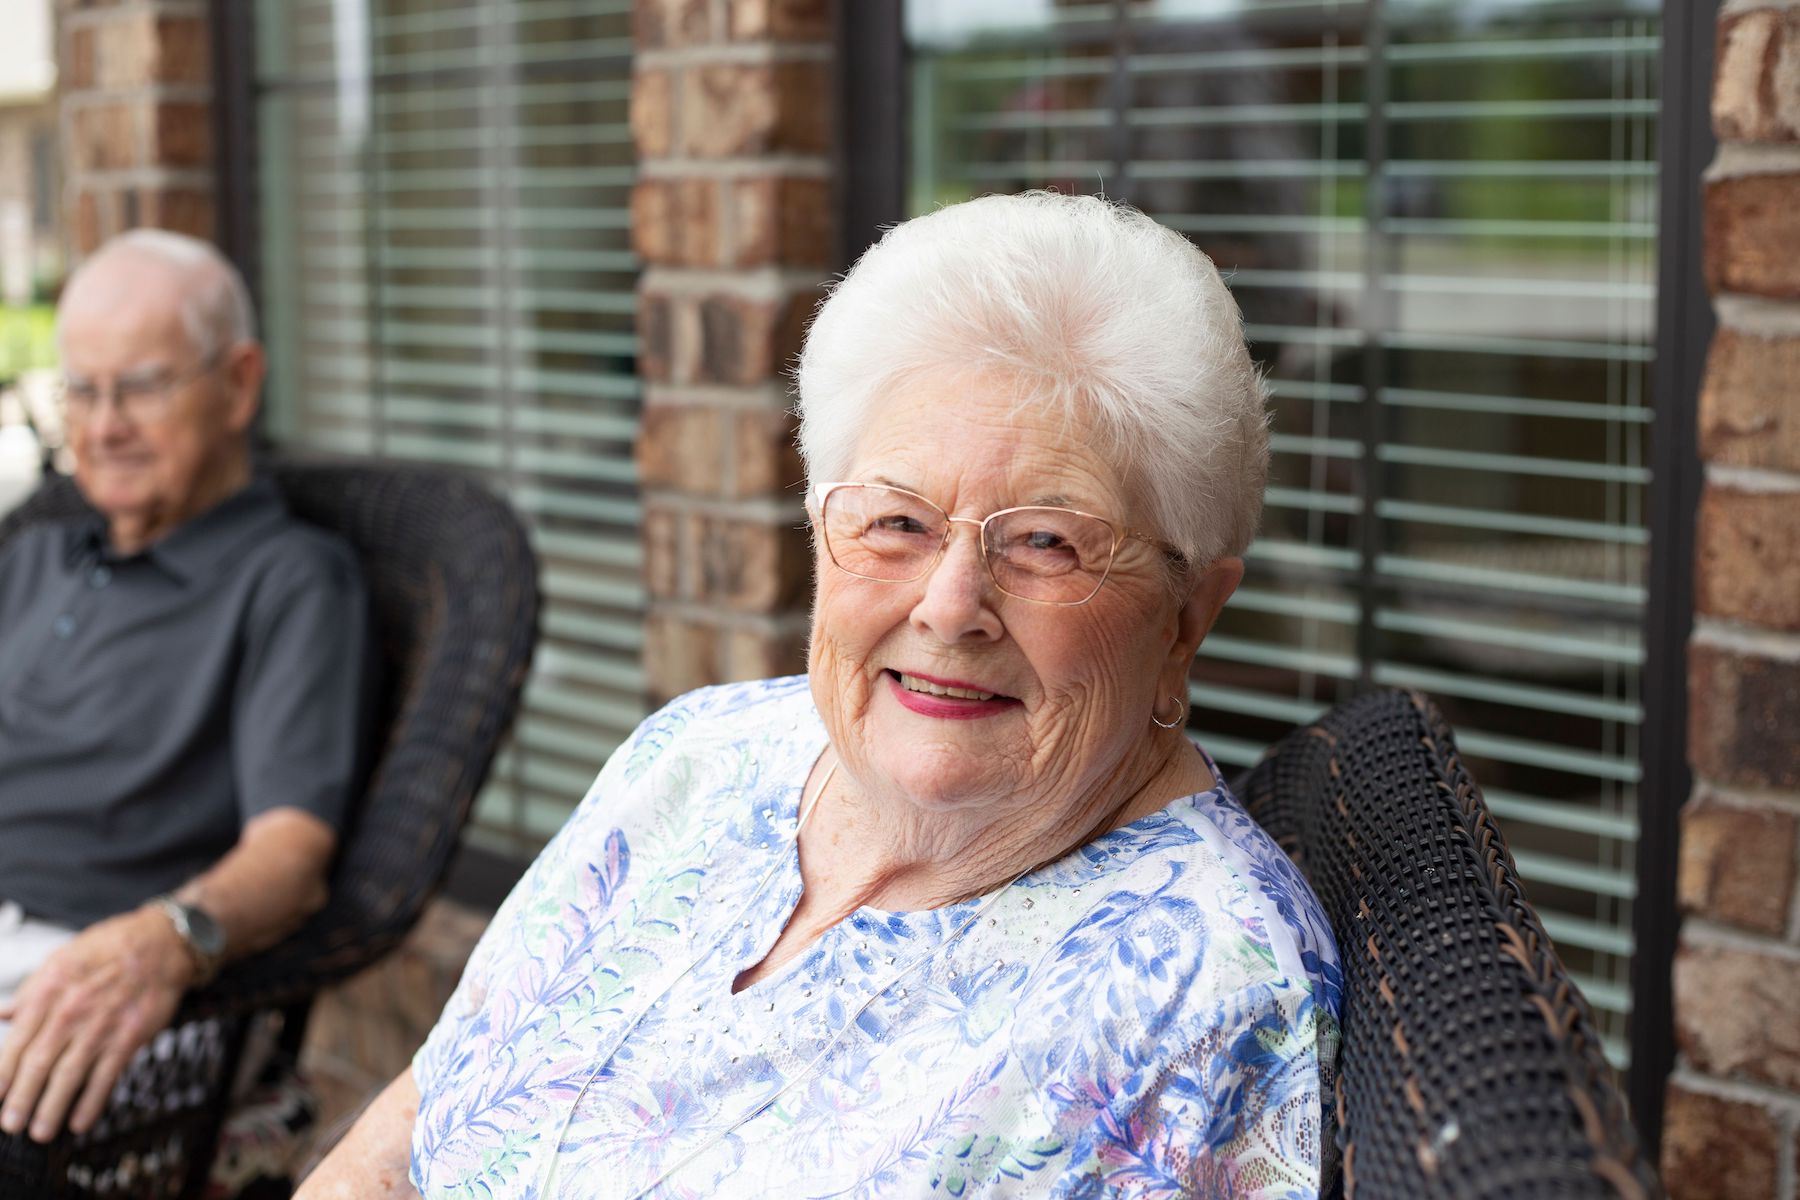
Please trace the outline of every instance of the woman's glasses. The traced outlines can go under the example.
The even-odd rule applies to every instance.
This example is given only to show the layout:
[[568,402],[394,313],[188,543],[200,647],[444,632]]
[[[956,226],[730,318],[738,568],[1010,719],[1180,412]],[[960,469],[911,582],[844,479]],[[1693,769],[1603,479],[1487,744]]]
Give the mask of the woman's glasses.
[[1068,607],[1085,603],[1103,587],[1118,549],[1128,537],[1175,552],[1142,532],[1119,529],[1103,517],[1062,507],[1028,506],[1000,510],[982,520],[950,516],[936,504],[912,492],[887,485],[837,482],[814,485],[819,525],[828,556],[837,567],[858,578],[895,583],[916,580],[930,571],[947,546],[954,523],[977,525],[985,565],[999,591],[1019,599]]

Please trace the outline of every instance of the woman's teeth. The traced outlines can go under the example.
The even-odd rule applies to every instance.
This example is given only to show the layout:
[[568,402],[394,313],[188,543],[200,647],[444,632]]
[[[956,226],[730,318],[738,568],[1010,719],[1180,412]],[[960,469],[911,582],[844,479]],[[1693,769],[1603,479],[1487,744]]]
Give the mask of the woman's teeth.
[[984,701],[993,699],[995,694],[971,689],[938,685],[904,673],[898,673],[902,686],[908,690],[933,695]]

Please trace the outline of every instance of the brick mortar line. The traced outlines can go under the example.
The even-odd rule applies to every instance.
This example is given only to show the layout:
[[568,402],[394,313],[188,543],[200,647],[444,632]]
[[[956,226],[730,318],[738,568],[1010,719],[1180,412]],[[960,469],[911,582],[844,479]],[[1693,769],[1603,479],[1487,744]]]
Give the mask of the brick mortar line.
[[1683,1056],[1668,1077],[1668,1081],[1689,1090],[1717,1098],[1758,1105],[1780,1113],[1791,1113],[1800,1117],[1800,1095],[1770,1085],[1739,1080],[1726,1079],[1699,1071]]
[[210,192],[216,182],[213,171],[142,166],[129,168],[98,171],[71,171],[65,175],[65,182],[77,190],[97,188],[156,187],[190,187]]
[[804,613],[777,614],[750,612],[711,606],[690,600],[669,599],[657,601],[653,610],[655,614],[736,631],[777,637],[806,632],[810,627],[810,618]]
[[1722,142],[1714,159],[1703,174],[1703,181],[1709,183],[1731,179],[1762,175],[1800,173],[1800,146]]
[[166,16],[194,18],[204,20],[207,14],[205,0],[166,0],[160,3],[121,4],[107,8],[89,8],[64,11],[60,16],[59,25],[62,31],[96,28],[111,24],[124,24],[129,20],[141,18],[146,15],[153,17]]
[[784,300],[820,288],[827,280],[826,276],[814,270],[794,268],[760,267],[737,270],[709,267],[683,267],[668,265],[650,265],[642,273],[637,290],[639,295],[658,295],[700,298],[727,295],[753,300]]
[[1800,634],[1787,633],[1740,625],[1709,617],[1697,617],[1690,642],[1784,662],[1800,662]]
[[639,159],[637,178],[641,181],[682,181],[711,178],[724,182],[734,182],[747,178],[788,177],[811,180],[832,178],[833,166],[828,157],[796,154],[779,154],[764,156],[740,156],[716,158],[676,155]]
[[1689,915],[1682,923],[1680,941],[1682,947],[1726,949],[1776,958],[1791,963],[1800,963],[1800,948],[1778,935],[1753,934],[1698,915]]
[[1741,334],[1764,337],[1800,335],[1800,303],[1770,300],[1765,298],[1728,293],[1721,293],[1714,296],[1714,309],[1720,325]]
[[743,385],[653,383],[645,385],[642,403],[647,407],[690,408],[707,407],[735,413],[765,413],[789,411],[794,400],[787,383],[777,378],[764,383]]
[[700,497],[670,489],[647,488],[641,493],[645,508],[654,506],[664,512],[712,517],[771,526],[802,525],[806,519],[804,505],[799,493],[791,497],[753,497],[733,499]]
[[1694,790],[1693,802],[1715,802],[1724,807],[1747,811],[1781,811],[1800,816],[1800,793],[1770,789],[1740,788],[1701,780]]
[[675,71],[685,67],[720,65],[760,66],[793,63],[832,63],[835,47],[828,41],[814,43],[755,41],[735,43],[707,43],[678,47],[638,48],[633,57],[633,72],[660,69]]
[[1703,467],[1705,481],[1708,486],[1716,489],[1756,495],[1800,493],[1800,474],[1763,468],[1741,467],[1707,462]]
[[203,84],[156,82],[139,85],[73,90],[63,94],[61,105],[65,112],[73,113],[108,106],[124,106],[145,103],[212,103],[213,87]]

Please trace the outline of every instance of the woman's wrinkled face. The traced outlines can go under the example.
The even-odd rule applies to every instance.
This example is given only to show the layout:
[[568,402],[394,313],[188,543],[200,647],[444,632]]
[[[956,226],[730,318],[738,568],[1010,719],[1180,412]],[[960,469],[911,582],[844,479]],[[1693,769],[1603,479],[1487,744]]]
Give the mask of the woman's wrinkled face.
[[[810,649],[811,688],[845,767],[862,790],[936,812],[973,806],[1021,807],[1078,799],[1131,770],[1130,758],[1149,754],[1152,708],[1186,673],[1176,649],[1179,601],[1172,597],[1161,552],[1131,538],[1120,546],[1104,586],[1084,605],[1059,608],[999,592],[984,565],[975,526],[954,523],[949,546],[926,577],[902,584],[855,578],[834,566],[817,536],[817,589]],[[920,382],[899,390],[871,417],[846,480],[902,487],[934,501],[952,516],[979,518],[1013,506],[1052,504],[1102,515],[1119,527],[1146,528],[1099,439],[1077,422],[1017,404],[1010,380],[991,378],[951,385]],[[941,694],[947,688],[993,696],[992,700]]]

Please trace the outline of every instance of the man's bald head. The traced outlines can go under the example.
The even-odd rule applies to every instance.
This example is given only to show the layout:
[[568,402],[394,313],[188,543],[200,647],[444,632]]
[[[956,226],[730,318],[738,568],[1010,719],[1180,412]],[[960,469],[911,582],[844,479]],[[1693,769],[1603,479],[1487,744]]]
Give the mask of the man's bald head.
[[209,359],[240,343],[256,340],[256,318],[247,287],[237,269],[209,242],[169,231],[141,228],[111,238],[76,270],[64,288],[58,314],[67,314],[79,306],[106,310],[132,301],[143,288],[170,297],[198,358]]

